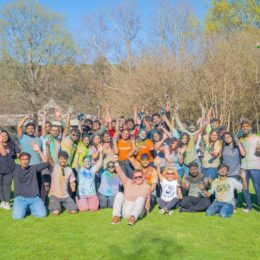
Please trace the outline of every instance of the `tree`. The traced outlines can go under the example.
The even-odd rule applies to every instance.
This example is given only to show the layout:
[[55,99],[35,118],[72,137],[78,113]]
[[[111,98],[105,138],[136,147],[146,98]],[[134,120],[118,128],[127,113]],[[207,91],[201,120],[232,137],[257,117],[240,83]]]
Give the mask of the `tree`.
[[50,99],[52,99],[62,89],[69,86],[63,85],[67,81],[65,73],[61,78],[64,65],[73,61],[75,50],[70,34],[66,31],[63,17],[53,11],[42,6],[38,1],[30,0],[19,0],[12,3],[6,4],[1,11],[0,16],[0,57],[1,61],[4,65],[4,69],[2,69],[2,76],[5,81],[5,86],[16,93],[18,102],[26,103],[30,110],[36,113],[40,107]]
[[244,30],[249,31],[254,31],[260,28],[260,0],[238,0],[234,1],[228,0],[213,0],[206,16],[206,31],[212,33],[236,31],[240,31]]

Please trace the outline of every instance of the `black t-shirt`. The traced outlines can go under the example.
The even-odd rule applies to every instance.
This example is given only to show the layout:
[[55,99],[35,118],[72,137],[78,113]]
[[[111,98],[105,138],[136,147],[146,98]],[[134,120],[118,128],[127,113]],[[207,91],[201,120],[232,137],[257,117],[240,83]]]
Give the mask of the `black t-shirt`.
[[28,168],[27,169],[23,169],[20,165],[15,164],[12,160],[6,156],[0,159],[1,162],[5,164],[5,169],[9,169],[10,172],[13,172],[14,178],[14,195],[15,197],[20,196],[27,198],[32,198],[38,196],[39,196],[39,190],[37,178],[37,173],[40,172],[48,167],[50,165],[47,163],[42,163],[34,165],[28,166]]
[[[7,157],[11,158],[13,161],[16,157],[16,154],[21,152],[19,147],[18,146],[18,145],[11,141],[4,145],[4,148],[7,154]],[[10,172],[6,165],[5,159],[1,156],[0,157],[0,174],[9,174]]]

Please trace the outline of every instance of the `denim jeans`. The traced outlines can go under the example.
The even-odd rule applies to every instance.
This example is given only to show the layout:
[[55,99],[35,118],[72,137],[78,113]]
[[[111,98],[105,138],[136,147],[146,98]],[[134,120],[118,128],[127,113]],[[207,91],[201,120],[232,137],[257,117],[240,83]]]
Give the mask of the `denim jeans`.
[[16,220],[25,218],[26,214],[28,209],[30,209],[32,215],[37,218],[42,218],[46,217],[47,214],[46,209],[43,202],[40,198],[41,197],[37,196],[32,198],[27,198],[20,196],[16,197],[15,197],[12,211],[12,215],[13,219],[17,219]]
[[219,213],[220,217],[224,218],[228,218],[232,216],[234,208],[234,206],[232,204],[223,202],[215,201],[209,206],[209,207],[206,212],[206,215],[211,216],[213,216]]
[[98,193],[99,203],[100,208],[113,208],[113,204],[114,202],[115,196],[106,196],[100,193]]
[[[253,169],[251,170],[246,170],[246,177],[247,185],[249,188],[249,181],[251,178],[254,187],[257,199],[257,204],[260,208],[260,170],[258,169]],[[245,190],[243,190],[243,192],[245,200],[247,207],[247,208],[252,209],[252,204],[250,195],[249,190],[249,189]]]
[[202,174],[203,173],[205,177],[210,178],[212,180],[216,179],[218,177],[218,173],[217,168],[204,168],[203,166],[202,170]]

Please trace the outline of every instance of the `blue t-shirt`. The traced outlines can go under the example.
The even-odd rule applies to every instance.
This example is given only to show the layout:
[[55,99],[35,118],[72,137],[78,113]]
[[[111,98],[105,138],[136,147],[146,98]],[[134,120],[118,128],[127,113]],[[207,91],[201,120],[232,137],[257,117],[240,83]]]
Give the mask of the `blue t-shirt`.
[[30,154],[31,155],[30,164],[31,165],[35,165],[41,163],[41,159],[39,153],[35,151],[34,150],[33,146],[37,143],[42,150],[42,143],[40,138],[33,136],[28,136],[27,134],[23,134],[21,138],[19,139],[19,143],[21,147],[22,152],[26,152]]
[[231,148],[228,146],[224,146],[222,157],[223,159],[223,164],[228,165],[229,169],[228,176],[230,176],[239,175],[240,173],[241,164],[240,163],[240,155],[239,150],[237,147]]
[[95,178],[96,166],[92,166],[90,169],[82,168],[81,167],[78,173],[78,187],[77,194],[80,196],[84,196],[88,197],[96,195],[95,182]]
[[116,174],[111,174],[109,171],[105,170],[101,173],[101,183],[98,192],[105,196],[115,196],[117,192],[119,192],[120,179],[119,178]]

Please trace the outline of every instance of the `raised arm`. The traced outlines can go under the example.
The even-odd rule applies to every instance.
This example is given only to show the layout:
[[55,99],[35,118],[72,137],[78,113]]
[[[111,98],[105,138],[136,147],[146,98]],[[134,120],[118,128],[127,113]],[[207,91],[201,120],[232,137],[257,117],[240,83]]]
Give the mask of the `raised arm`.
[[42,137],[45,137],[46,135],[46,120],[48,113],[48,111],[46,110],[44,110],[43,118],[42,123]]
[[69,134],[70,128],[70,126],[71,114],[69,110],[68,113],[66,117],[66,121],[64,130],[63,135],[63,137],[65,137]]
[[170,122],[166,115],[163,115],[162,118],[166,124],[167,126],[170,130],[171,131],[175,130],[174,129],[174,127],[173,123]]
[[120,166],[118,162],[118,156],[114,156],[114,163],[116,171],[124,187],[127,184],[128,180],[128,179]]
[[3,142],[3,138],[1,134],[0,135],[0,155],[2,156],[6,156],[7,154],[5,148],[4,150]]
[[96,163],[96,172],[94,173],[98,173],[102,165],[103,159],[103,150],[101,144],[98,148],[99,154],[99,158],[97,162]]
[[161,183],[163,181],[163,177],[161,173],[160,166],[160,158],[158,157],[156,157],[155,162],[157,169],[158,176]]
[[48,160],[41,150],[38,144],[34,144],[33,147],[34,151],[38,153],[39,153],[40,157],[42,162],[47,163],[48,161]]
[[51,158],[50,147],[50,141],[47,141],[46,144],[46,150],[47,160],[49,163],[52,169],[53,167],[54,169],[54,162],[52,156]]
[[32,115],[28,114],[19,122],[19,124],[17,126],[17,137],[20,139],[22,137],[23,133],[23,129],[22,129],[24,124],[28,119],[32,119]]

